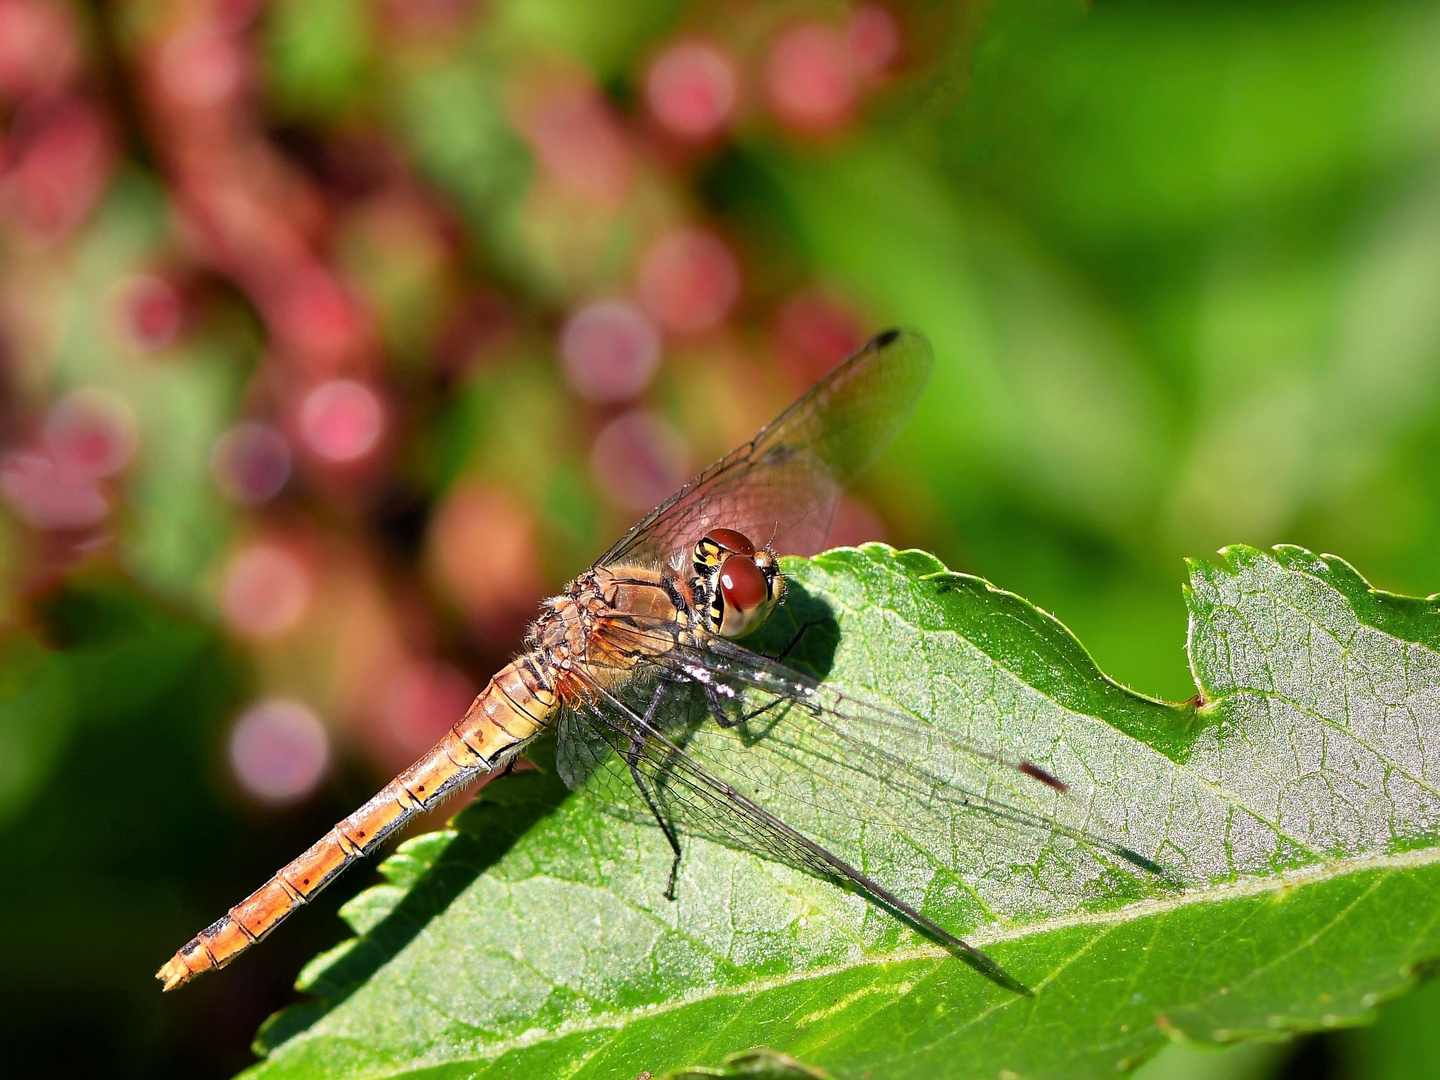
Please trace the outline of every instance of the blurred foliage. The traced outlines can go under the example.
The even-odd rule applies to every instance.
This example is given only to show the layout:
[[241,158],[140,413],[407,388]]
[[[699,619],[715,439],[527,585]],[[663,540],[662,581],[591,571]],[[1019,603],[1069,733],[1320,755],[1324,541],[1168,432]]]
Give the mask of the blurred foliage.
[[[1422,595],[1440,584],[1440,12],[1419,0],[1204,5],[1064,0],[891,4],[899,51],[862,66],[860,4],[461,0],[153,0],[127,5],[0,0],[0,433],[11,456],[0,470],[0,615],[13,624],[0,643],[0,845],[14,889],[0,909],[7,1061],[63,1037],[100,1072],[219,1076],[241,1065],[258,1019],[284,1002],[298,963],[343,930],[312,912],[213,984],[161,1002],[148,976],[165,956],[361,799],[512,649],[538,595],[569,577],[636,516],[634,492],[729,449],[824,369],[843,343],[890,322],[915,325],[935,342],[938,373],[914,423],[861,489],[837,540],[875,536],[928,549],[1057,613],[1109,673],[1147,693],[1186,698],[1181,559],[1227,542],[1293,542],[1347,556],[1381,587]],[[278,695],[301,700],[323,721],[333,748],[328,772],[287,808],[259,806],[226,757],[230,726],[248,703]],[[566,319],[593,300],[620,298],[657,326],[663,348],[655,378],[611,402],[585,399],[559,357]],[[674,48],[698,39],[728,62],[736,93],[715,129],[693,138],[672,127],[651,75]],[[1338,1073],[1422,1072],[1436,996],[1423,992],[1392,1007],[1376,1028],[1316,1050]],[[728,246],[741,290],[702,331],[677,330],[692,304],[723,294],[725,262],[645,270],[660,241],[679,226],[703,226]],[[595,451],[597,436],[639,409],[670,434],[613,469]],[[240,422],[261,423],[289,449],[288,463],[220,453]],[[100,390],[115,408],[75,434],[62,407],[73,390]],[[64,446],[121,462],[86,474],[61,460]],[[813,26],[809,55],[779,48]],[[814,48],[844,39],[850,61]]]

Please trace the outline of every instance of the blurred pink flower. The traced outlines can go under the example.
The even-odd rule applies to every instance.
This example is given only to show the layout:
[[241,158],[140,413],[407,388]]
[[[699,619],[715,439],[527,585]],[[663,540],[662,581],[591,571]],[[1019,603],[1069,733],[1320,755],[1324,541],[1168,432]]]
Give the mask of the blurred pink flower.
[[437,569],[463,610],[483,624],[499,625],[531,613],[543,587],[536,523],[530,509],[503,488],[467,484],[454,489],[432,521],[429,541]]
[[561,332],[560,349],[567,379],[580,396],[597,403],[613,403],[636,397],[649,384],[658,366],[660,355],[659,336],[650,321],[631,304],[615,301],[600,301],[577,309],[567,320]]
[[852,118],[858,103],[858,83],[845,37],[832,27],[817,23],[802,23],[781,31],[772,42],[766,62],[764,81],[767,98],[776,116],[787,125],[803,133],[822,134],[838,130]]
[[835,519],[824,543],[824,547],[855,546],[870,541],[886,541],[888,537],[884,523],[868,505],[850,496],[843,496],[838,506]]
[[48,454],[27,451],[10,454],[0,465],[0,492],[20,517],[35,528],[46,530],[65,530],[89,528],[102,522],[111,509],[109,499],[91,475],[56,462]]
[[667,331],[680,335],[696,335],[715,328],[727,318],[741,295],[741,274],[738,259],[724,242],[709,230],[683,225],[663,235],[645,253],[638,270],[637,291],[644,308]]
[[217,29],[232,32],[243,31],[254,22],[261,9],[266,6],[266,0],[209,0],[209,4],[204,6],[204,16],[210,20]]
[[678,487],[688,476],[686,448],[682,437],[662,420],[648,413],[637,411],[618,416],[598,432],[592,449],[591,464],[600,486],[620,506],[628,511],[641,512],[651,509]]
[[211,108],[233,101],[244,89],[247,59],[235,37],[216,28],[202,23],[165,40],[161,47],[158,66],[161,86],[176,102],[191,108]]
[[179,333],[183,316],[183,305],[180,295],[173,285],[162,278],[148,274],[134,274],[121,279],[114,291],[114,326],[119,337],[127,346],[138,351],[149,351],[161,349],[171,344]]
[[74,98],[50,104],[24,115],[10,149],[13,159],[11,167],[0,180],[0,210],[17,229],[34,241],[45,242],[63,237],[83,220],[107,186],[114,166],[115,148],[110,123],[99,108],[85,100]]
[[123,470],[133,455],[137,442],[136,426],[133,412],[125,401],[109,391],[93,387],[86,387],[70,392],[50,409],[45,423],[44,439],[51,456],[58,465],[92,477],[110,477]]
[[310,357],[325,364],[333,364],[354,351],[369,334],[368,317],[359,304],[330,272],[309,260],[307,255],[298,266],[272,267],[270,272],[283,278],[283,288],[266,287],[263,292],[276,333],[284,340],[291,341]]
[[438,39],[455,33],[471,18],[479,5],[477,0],[379,0],[379,6],[388,27],[393,27],[405,35],[418,39]]
[[300,412],[300,432],[307,446],[320,457],[336,463],[355,462],[369,454],[379,443],[385,424],[385,408],[378,394],[364,383],[346,379],[334,379],[316,386],[305,395]]
[[0,97],[17,100],[32,94],[54,93],[74,78],[78,67],[80,50],[72,13],[65,4],[48,0],[0,0]]
[[317,250],[329,224],[326,200],[308,176],[278,152],[257,120],[254,71],[257,41],[246,29],[258,9],[255,0],[218,0],[213,4],[175,4],[168,19],[156,21],[140,55],[144,63],[140,87],[152,144],[166,171],[178,228],[192,254],[232,278],[259,310],[272,337],[272,358],[299,367],[310,379],[369,368],[378,352],[374,321],[367,307],[320,258]]
[[254,640],[279,637],[297,626],[310,609],[314,591],[311,573],[302,558],[288,547],[276,542],[262,542],[248,546],[232,556],[225,569],[222,583],[221,606],[226,622],[237,635]]
[[895,16],[889,8],[877,3],[866,3],[857,8],[852,14],[846,28],[845,36],[852,64],[856,72],[869,81],[880,81],[893,66],[899,57],[902,43],[900,28]]
[[863,333],[859,323],[852,313],[831,298],[818,291],[805,291],[792,296],[783,303],[777,313],[773,328],[775,346],[783,367],[798,387],[808,387],[854,351],[863,341]]
[[476,686],[465,673],[448,664],[426,659],[403,664],[391,677],[382,695],[380,721],[383,725],[382,741],[392,745],[397,763],[413,760],[439,740],[465,713],[476,694]]
[[238,718],[229,738],[229,758],[236,780],[246,793],[262,803],[279,805],[296,801],[312,792],[323,776],[330,757],[329,735],[313,711],[296,702],[272,698],[253,705]]
[[609,103],[598,90],[576,76],[562,75],[538,85],[538,81],[523,90],[513,114],[516,125],[535,154],[545,173],[566,189],[607,209],[617,209],[628,194],[633,172],[631,152],[623,130]]
[[213,448],[211,458],[212,473],[221,490],[234,501],[253,506],[264,503],[280,492],[290,476],[292,461],[288,443],[278,431],[269,425],[251,422],[238,425],[222,434]]
[[686,41],[671,45],[654,60],[645,82],[646,104],[660,126],[675,135],[690,139],[707,139],[717,134],[729,123],[735,108],[737,92],[737,78],[734,60],[716,45],[701,41]]

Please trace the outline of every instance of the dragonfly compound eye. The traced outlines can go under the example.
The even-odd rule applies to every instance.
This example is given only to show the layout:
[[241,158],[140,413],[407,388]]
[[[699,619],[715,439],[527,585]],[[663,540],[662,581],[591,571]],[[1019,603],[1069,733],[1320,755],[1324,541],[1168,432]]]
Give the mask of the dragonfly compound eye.
[[718,528],[710,531],[695,545],[693,556],[693,565],[696,573],[702,576],[706,576],[723,562],[729,555],[738,555],[751,558],[756,555],[755,545],[742,533],[734,529]]
[[718,572],[718,594],[722,601],[718,630],[721,636],[728,638],[743,637],[757,628],[766,619],[776,600],[772,579],[767,577],[757,565],[753,557],[737,554],[727,557]]
[[747,557],[753,557],[756,553],[756,549],[753,543],[742,533],[736,530],[723,528],[719,528],[710,531],[706,538],[726,551]]

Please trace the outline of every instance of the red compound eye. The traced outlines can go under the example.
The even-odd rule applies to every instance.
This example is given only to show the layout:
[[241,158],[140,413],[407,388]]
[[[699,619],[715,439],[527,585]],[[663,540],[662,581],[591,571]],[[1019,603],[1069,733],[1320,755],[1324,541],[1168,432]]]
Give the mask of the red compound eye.
[[752,542],[742,533],[733,529],[719,528],[710,531],[706,538],[724,550],[749,558],[755,555],[756,549]]
[[726,560],[719,574],[720,585],[726,606],[740,615],[745,616],[764,606],[769,597],[769,589],[763,574],[751,558],[736,555]]

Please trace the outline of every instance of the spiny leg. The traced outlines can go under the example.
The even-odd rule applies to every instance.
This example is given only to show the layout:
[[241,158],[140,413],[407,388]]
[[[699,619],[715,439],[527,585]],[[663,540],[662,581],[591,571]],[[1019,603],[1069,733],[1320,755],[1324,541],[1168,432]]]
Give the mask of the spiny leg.
[[[705,683],[704,689],[707,705],[712,716],[722,728],[730,728],[740,726],[760,716],[782,704],[782,699],[776,698],[764,705],[758,707],[733,719],[725,713],[721,696],[712,683]],[[801,624],[789,643],[778,654],[775,658],[783,662],[799,643],[807,631],[829,620],[827,619],[814,619]]]
[[708,710],[719,726],[727,729],[741,726],[784,703],[784,699],[777,697],[766,704],[732,719],[725,713],[722,697],[713,684],[705,683],[703,688]]
[[779,652],[776,659],[785,660],[802,639],[807,631],[828,621],[829,617],[822,619],[812,619],[801,624],[794,635],[784,649]]
[[[760,716],[782,704],[784,700],[776,698],[766,704],[732,719],[726,714],[721,696],[712,683],[706,683],[703,687],[708,709],[719,726],[726,729],[740,726]],[[787,645],[778,654],[775,658],[783,662],[804,637],[805,632],[830,620],[826,618],[809,620],[801,624]]]
[[[874,880],[769,812],[734,787],[713,777],[700,762],[689,756],[683,748],[652,727],[649,737],[674,760],[678,775],[684,778],[694,795],[716,809],[738,815],[738,824],[756,826],[755,836],[763,853],[792,865],[797,865],[822,878],[843,882],[944,945],[994,981],[1012,991],[1028,996],[1033,993],[983,952],[943,928]],[[598,693],[629,718],[636,730],[645,730],[649,723],[602,687],[597,687]]]
[[[670,823],[661,812],[638,766],[643,739],[631,733],[628,749],[622,752],[633,779],[672,850],[673,856],[667,884],[663,894],[666,899],[673,902],[676,898],[676,886],[679,866],[682,853],[677,834]],[[668,682],[662,681],[657,687],[644,716],[644,729],[655,730],[654,723],[656,714],[669,686]]]

